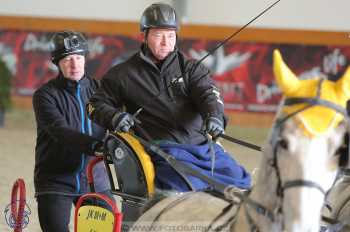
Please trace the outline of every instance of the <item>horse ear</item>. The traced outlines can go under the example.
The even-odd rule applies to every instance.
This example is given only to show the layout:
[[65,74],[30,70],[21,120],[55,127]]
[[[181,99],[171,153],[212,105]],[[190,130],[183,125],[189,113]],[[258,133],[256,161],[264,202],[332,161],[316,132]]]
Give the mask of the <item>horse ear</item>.
[[347,99],[349,99],[350,97],[350,66],[349,66],[343,75],[338,81],[337,79],[336,86],[338,94],[343,94],[343,96]]
[[289,68],[284,62],[280,53],[279,50],[275,49],[273,53],[273,69],[277,85],[278,85],[282,92],[286,95],[288,95],[298,89],[300,85],[300,81],[299,80],[296,76]]

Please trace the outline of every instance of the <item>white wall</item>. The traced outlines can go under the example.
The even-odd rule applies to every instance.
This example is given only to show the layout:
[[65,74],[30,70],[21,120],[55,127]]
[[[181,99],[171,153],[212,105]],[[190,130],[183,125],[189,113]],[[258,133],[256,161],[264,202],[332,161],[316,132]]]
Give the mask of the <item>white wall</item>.
[[[72,18],[138,21],[144,9],[150,4],[158,0],[146,0],[0,0],[0,15],[38,16]],[[280,2],[251,26],[258,27],[270,28],[309,29],[335,31],[350,31],[350,0],[281,0]],[[275,0],[184,0],[187,6],[187,12],[186,23],[235,26],[240,26],[246,23],[269,5]]]

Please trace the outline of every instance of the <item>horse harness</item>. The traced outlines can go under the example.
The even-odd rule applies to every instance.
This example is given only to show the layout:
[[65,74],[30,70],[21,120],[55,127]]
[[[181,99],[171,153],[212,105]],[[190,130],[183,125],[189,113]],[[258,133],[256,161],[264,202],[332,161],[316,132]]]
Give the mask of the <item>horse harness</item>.
[[[307,104],[306,106],[281,118],[278,118],[274,126],[270,142],[273,149],[273,158],[270,164],[276,172],[278,182],[276,191],[277,195],[282,199],[285,190],[296,187],[302,187],[315,188],[320,191],[324,195],[328,194],[318,183],[311,181],[299,179],[288,181],[282,185],[279,168],[277,164],[277,150],[279,145],[283,141],[280,136],[281,128],[286,121],[299,113],[308,109],[314,106],[323,106],[334,110],[343,115],[348,127],[349,125],[350,119],[344,107],[329,101],[320,98],[321,87],[324,79],[320,79],[318,83],[317,95],[313,98],[309,97],[301,98],[303,97],[290,98],[286,98],[284,102],[284,106],[289,106],[299,104]],[[282,208],[280,204],[276,209],[272,211],[247,196],[238,196],[240,194],[235,194],[235,195],[242,198],[242,200],[252,207],[258,214],[268,218],[272,222],[276,221],[276,216],[278,213],[282,213]],[[252,232],[256,232],[260,230],[246,208],[245,210],[248,223]],[[347,153],[339,154],[341,155],[340,160],[342,160],[341,167],[350,164],[345,164],[345,161],[349,162],[349,150],[346,146]],[[342,224],[339,221],[322,216],[322,219],[331,224]],[[350,144],[346,140],[347,145]]]

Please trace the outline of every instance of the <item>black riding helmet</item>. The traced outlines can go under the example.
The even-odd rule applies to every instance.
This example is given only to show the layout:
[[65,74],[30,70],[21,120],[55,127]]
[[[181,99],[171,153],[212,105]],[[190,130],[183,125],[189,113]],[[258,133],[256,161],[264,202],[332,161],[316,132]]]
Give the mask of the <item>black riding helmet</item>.
[[156,3],[146,8],[142,15],[140,22],[140,29],[143,33],[144,32],[148,29],[153,28],[173,28],[177,30],[179,29],[178,19],[177,18],[175,10],[169,5],[168,4],[160,3]]
[[59,61],[60,60],[68,55],[77,54],[86,56],[88,52],[88,46],[87,41],[83,35],[81,33],[67,30],[68,31],[63,31],[55,33],[51,39],[51,58],[53,63],[57,65]]

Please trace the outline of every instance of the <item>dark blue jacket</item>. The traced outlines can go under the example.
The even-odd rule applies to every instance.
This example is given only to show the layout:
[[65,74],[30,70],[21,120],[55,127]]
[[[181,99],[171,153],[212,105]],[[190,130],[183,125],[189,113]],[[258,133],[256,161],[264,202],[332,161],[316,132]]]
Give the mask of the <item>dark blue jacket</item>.
[[[104,137],[105,130],[93,123],[86,117],[85,106],[88,100],[98,86],[97,81],[89,77],[85,77],[78,82],[67,80],[60,75],[56,78],[51,80],[36,91],[33,97],[33,104],[37,125],[37,138],[35,152],[35,161],[34,180],[36,195],[48,193],[58,193],[72,195],[80,195],[88,191],[85,169],[89,159],[91,159],[93,154],[93,145]],[[102,163],[96,167],[94,171],[96,190],[102,191],[108,189],[108,180],[105,169]]]

